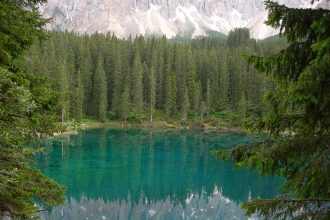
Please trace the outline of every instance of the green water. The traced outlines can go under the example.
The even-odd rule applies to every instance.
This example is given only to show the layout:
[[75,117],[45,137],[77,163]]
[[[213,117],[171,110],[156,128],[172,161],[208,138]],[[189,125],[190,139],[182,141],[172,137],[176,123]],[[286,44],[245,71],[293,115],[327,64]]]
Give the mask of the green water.
[[48,151],[44,154],[37,157],[38,167],[46,174],[67,187],[67,202],[64,206],[52,208],[42,214],[45,219],[248,219],[239,207],[239,203],[246,201],[251,197],[270,198],[276,196],[281,179],[268,177],[260,177],[257,172],[249,170],[235,170],[231,162],[218,161],[210,154],[210,150],[217,149],[241,143],[248,143],[259,140],[260,137],[231,133],[183,131],[152,131],[137,129],[122,130],[118,129],[93,129],[81,132],[66,139],[54,139],[47,142]]

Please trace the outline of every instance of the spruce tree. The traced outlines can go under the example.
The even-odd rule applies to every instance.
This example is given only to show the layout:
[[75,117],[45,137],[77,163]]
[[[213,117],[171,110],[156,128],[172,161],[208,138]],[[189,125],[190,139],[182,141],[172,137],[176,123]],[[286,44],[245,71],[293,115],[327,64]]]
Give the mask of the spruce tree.
[[147,105],[148,101],[148,93],[149,87],[148,89],[149,75],[150,69],[147,63],[148,62],[143,62],[143,101],[144,105]]
[[202,83],[198,82],[193,83],[195,84],[195,88],[193,100],[194,114],[194,118],[195,124],[197,123],[197,119],[200,108],[201,100],[201,84]]
[[157,91],[156,92],[156,106],[160,108],[164,106],[164,69],[165,71],[164,62],[164,57],[162,49],[158,49],[156,58],[157,60],[155,76],[156,82]]
[[171,69],[171,67],[169,63],[167,65],[166,63],[165,74],[164,97],[165,112],[167,116],[169,116],[176,111],[176,81],[175,74]]
[[58,71],[55,77],[56,79],[56,83],[55,87],[59,88],[61,108],[60,110],[61,112],[61,119],[62,123],[66,120],[68,119],[69,105],[69,98],[68,100],[69,94],[69,79],[68,64],[65,58],[64,60],[60,60],[58,64]]
[[203,124],[204,119],[204,115],[206,111],[206,104],[204,100],[203,99],[202,85],[201,81],[198,81],[197,86],[197,90],[199,94],[198,95],[199,100],[198,111],[201,124],[202,122]]
[[93,71],[91,55],[89,47],[89,45],[85,39],[83,37],[79,50],[79,67],[78,67],[81,73],[81,77],[82,83],[84,90],[84,97],[83,101],[84,111],[84,115],[90,115],[91,113],[92,106],[90,105],[92,97],[92,77]]
[[121,114],[120,112],[121,110],[121,97],[123,90],[122,91],[123,83],[123,78],[122,63],[122,59],[119,53],[121,52],[119,50],[117,54],[115,54],[114,63],[114,70],[112,79],[113,83],[113,93],[111,110],[118,116],[122,115]]
[[0,146],[1,150],[0,157],[0,206],[1,212],[8,212],[13,219],[23,219],[35,217],[39,207],[34,204],[36,200],[40,201],[47,205],[52,206],[60,205],[64,203],[64,188],[44,175],[31,164],[33,157],[40,149],[36,150],[26,147],[28,143],[35,142],[39,139],[52,134],[60,129],[55,124],[57,120],[56,112],[58,105],[58,97],[54,91],[44,86],[46,82],[30,74],[23,73],[18,66],[18,57],[34,43],[36,39],[40,40],[46,36],[43,27],[48,20],[42,18],[37,9],[38,4],[45,1],[39,0],[30,1],[26,0],[0,1],[0,95],[1,99],[0,104]]
[[178,109],[177,101],[178,97],[177,92],[178,90],[176,85],[177,81],[176,74],[174,71],[172,71],[170,76],[171,84],[171,109],[172,113],[176,112]]
[[183,94],[181,106],[181,120],[185,122],[186,120],[187,122],[187,118],[190,106],[188,92],[187,86],[185,85],[183,85]]
[[188,49],[188,51],[186,51],[185,62],[186,60],[185,74],[184,78],[185,77],[187,85],[189,100],[189,102],[193,104],[194,106],[195,100],[195,93],[197,88],[196,83],[196,67],[194,62],[192,53],[191,49]]
[[95,73],[93,79],[93,100],[94,114],[98,120],[104,121],[106,120],[107,108],[108,107],[107,100],[107,83],[105,73],[103,66],[103,62],[101,58],[101,56],[99,56],[99,57]]
[[149,87],[148,85],[149,90],[148,94],[149,108],[149,116],[150,114],[149,121],[150,125],[152,125],[153,121],[153,114],[156,102],[156,82],[155,73],[155,69],[153,66],[150,68],[149,77]]
[[260,170],[262,174],[281,175],[287,179],[284,185],[290,196],[284,195],[270,200],[256,199],[243,204],[247,211],[248,216],[254,213],[262,215],[267,219],[330,219],[330,193],[329,189],[330,183],[329,145],[330,141],[330,76],[329,72],[330,66],[330,11],[325,9],[295,9],[270,1],[266,1],[266,6],[269,13],[267,24],[281,30],[281,34],[287,39],[288,46],[275,55],[263,57],[251,56],[249,60],[259,71],[267,73],[275,82],[277,86],[277,90],[268,93],[265,98],[269,105],[268,111],[260,118],[252,118],[245,124],[249,129],[262,131],[267,130],[270,134],[269,140],[251,145],[240,145],[233,149],[220,151],[218,155],[225,159],[232,159],[239,167],[251,166]]
[[219,101],[219,110],[223,111],[228,109],[229,101],[229,78],[228,73],[227,62],[224,55],[222,55],[220,61],[220,70],[219,75],[220,73],[219,86],[219,95],[218,97]]
[[70,115],[75,119],[79,121],[80,120],[83,118],[83,112],[84,92],[84,88],[82,83],[82,79],[80,70],[78,70],[74,77],[73,81],[74,84],[72,93],[70,99],[71,97],[70,106],[71,110],[71,114]]
[[182,46],[176,45],[175,49],[174,58],[174,71],[176,75],[177,100],[176,99],[177,102],[176,107],[177,105],[178,109],[182,109],[183,108],[184,96],[184,87],[185,83],[184,78],[184,71],[185,73],[184,66],[185,62],[184,61],[184,51]]
[[125,86],[124,90],[121,97],[120,112],[121,118],[124,119],[125,125],[126,127],[127,118],[130,111],[129,111],[131,103],[130,102],[130,98],[128,86]]
[[241,92],[245,90],[243,89],[244,83],[244,81],[241,77],[245,75],[245,69],[242,58],[242,54],[239,49],[235,49],[231,54],[228,61],[228,69],[230,76],[229,80],[230,82],[230,102],[231,106],[235,109],[237,109],[239,100],[241,95]]
[[143,71],[141,59],[140,54],[141,53],[137,50],[134,56],[133,66],[131,72],[130,84],[130,88],[132,104],[132,108],[133,112],[138,113],[142,113],[143,107],[143,92],[142,77]]
[[240,98],[239,102],[238,103],[238,113],[239,113],[241,117],[245,117],[247,112],[247,103],[246,96],[244,92],[242,92]]
[[210,96],[209,105],[210,110],[218,110],[219,104],[218,106],[219,98],[221,97],[218,96],[219,92],[219,72],[218,65],[219,60],[217,56],[217,53],[215,49],[213,49],[210,51],[209,58],[207,61],[207,70],[208,78],[210,81],[210,85],[209,92],[208,90]]
[[206,115],[208,116],[211,111],[211,99],[212,101],[211,93],[211,89],[210,80],[207,80],[206,87],[205,103],[206,109]]

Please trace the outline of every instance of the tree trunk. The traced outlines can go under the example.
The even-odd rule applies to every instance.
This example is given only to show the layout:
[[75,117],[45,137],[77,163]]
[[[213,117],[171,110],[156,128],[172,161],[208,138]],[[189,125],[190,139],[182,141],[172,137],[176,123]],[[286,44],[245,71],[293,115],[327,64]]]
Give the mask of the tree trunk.
[[153,122],[153,113],[152,106],[150,103],[150,114],[149,127],[151,127]]
[[64,119],[65,111],[63,107],[62,106],[61,113],[61,122],[64,123]]

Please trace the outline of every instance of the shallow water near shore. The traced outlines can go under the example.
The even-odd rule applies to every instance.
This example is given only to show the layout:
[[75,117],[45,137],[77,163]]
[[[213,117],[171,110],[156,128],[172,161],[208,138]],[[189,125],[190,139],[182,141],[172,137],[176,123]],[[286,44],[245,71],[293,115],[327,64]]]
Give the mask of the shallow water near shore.
[[40,214],[45,219],[248,219],[239,204],[253,197],[272,198],[278,194],[278,188],[282,181],[280,177],[260,177],[257,172],[246,169],[240,170],[234,169],[232,162],[218,160],[211,155],[209,151],[242,143],[249,143],[261,140],[264,137],[233,133],[228,133],[176,130],[165,131],[159,130],[129,129],[88,129],[80,132],[65,139],[51,139],[47,141],[47,152],[36,157],[37,165],[45,174],[67,187],[66,195],[67,201],[65,205],[48,209]]

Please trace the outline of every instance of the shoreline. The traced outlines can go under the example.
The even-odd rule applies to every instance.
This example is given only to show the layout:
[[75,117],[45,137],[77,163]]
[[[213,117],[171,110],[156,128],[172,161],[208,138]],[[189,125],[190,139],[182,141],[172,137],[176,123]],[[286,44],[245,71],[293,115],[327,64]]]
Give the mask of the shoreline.
[[200,124],[192,124],[182,125],[178,123],[169,123],[165,121],[156,121],[152,123],[152,126],[145,122],[141,123],[126,123],[119,121],[110,121],[104,122],[93,120],[84,120],[81,122],[67,122],[63,124],[66,127],[64,132],[57,132],[53,134],[53,137],[66,137],[74,134],[78,134],[79,130],[94,129],[118,129],[129,128],[152,129],[156,130],[168,129],[172,130],[178,129],[183,130],[209,131],[230,132],[245,132],[239,127],[230,127],[226,126],[220,127],[215,127],[210,125],[206,123]]

